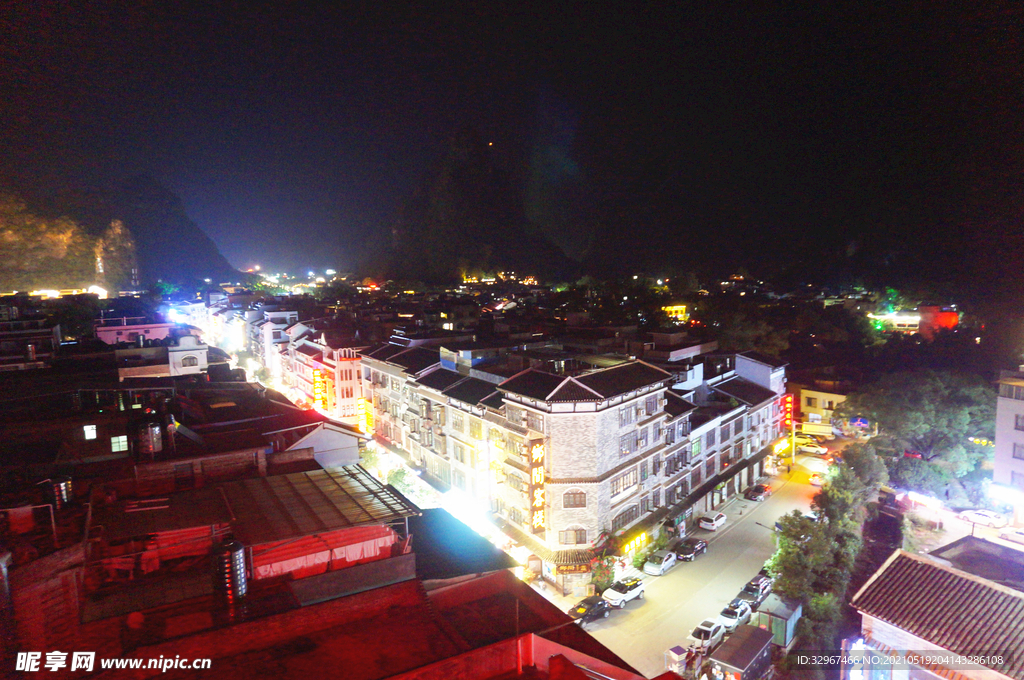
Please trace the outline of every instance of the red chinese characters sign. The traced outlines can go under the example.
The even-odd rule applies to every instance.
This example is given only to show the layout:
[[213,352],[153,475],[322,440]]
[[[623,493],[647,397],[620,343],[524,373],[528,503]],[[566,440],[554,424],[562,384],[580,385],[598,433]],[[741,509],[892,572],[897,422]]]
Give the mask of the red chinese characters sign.
[[530,523],[533,533],[542,533],[546,528],[545,465],[546,448],[543,440],[538,439],[529,441],[528,452],[528,463],[530,470],[529,497],[530,509]]

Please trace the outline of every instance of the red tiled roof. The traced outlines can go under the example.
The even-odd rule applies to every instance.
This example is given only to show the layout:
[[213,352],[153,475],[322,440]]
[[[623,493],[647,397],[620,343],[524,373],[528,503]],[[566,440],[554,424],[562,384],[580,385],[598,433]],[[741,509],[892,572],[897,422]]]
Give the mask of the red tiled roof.
[[964,655],[1001,655],[1005,663],[987,667],[1009,676],[1024,680],[1024,594],[1002,585],[935,562],[928,558],[899,550],[893,554],[852,599],[851,605],[863,614],[876,618],[951,652]]

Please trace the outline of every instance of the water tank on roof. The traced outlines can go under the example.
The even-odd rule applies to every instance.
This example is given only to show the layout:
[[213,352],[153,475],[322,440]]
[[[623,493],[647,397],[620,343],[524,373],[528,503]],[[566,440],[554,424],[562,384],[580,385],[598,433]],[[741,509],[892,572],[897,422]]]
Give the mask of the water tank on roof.
[[141,457],[152,460],[155,454],[163,451],[163,440],[160,421],[145,421],[138,424],[138,452]]
[[239,541],[230,541],[216,547],[214,551],[214,563],[213,567],[214,585],[216,589],[223,593],[228,601],[232,602],[245,597],[247,590],[247,582],[244,547]]

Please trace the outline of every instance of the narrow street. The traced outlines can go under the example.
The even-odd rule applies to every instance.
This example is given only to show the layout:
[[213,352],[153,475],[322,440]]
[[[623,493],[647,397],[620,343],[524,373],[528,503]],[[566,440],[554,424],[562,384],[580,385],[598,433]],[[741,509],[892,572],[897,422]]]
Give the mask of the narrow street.
[[[705,618],[716,618],[721,610],[758,571],[774,552],[774,523],[782,515],[795,510],[808,510],[816,489],[807,483],[811,471],[817,471],[820,461],[812,457],[800,457],[791,475],[786,473],[772,480],[773,495],[761,503],[747,501],[738,496],[720,508],[729,516],[726,526],[716,532],[697,530],[691,535],[710,541],[708,553],[698,557],[695,562],[679,564],[662,577],[645,576],[645,599],[630,601],[623,610],[613,611],[610,617],[587,625],[589,632],[647,677],[653,677],[665,670],[665,651],[676,645],[686,646],[687,634]],[[564,610],[573,603],[566,598],[559,598],[558,603]]]

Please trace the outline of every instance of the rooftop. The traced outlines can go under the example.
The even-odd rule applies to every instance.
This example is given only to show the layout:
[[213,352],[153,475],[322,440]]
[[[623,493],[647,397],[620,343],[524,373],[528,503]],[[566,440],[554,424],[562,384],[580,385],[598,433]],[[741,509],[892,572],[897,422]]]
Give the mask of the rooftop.
[[775,392],[740,377],[733,377],[713,386],[713,390],[750,406],[755,406],[779,397]]
[[883,621],[950,652],[967,655],[1001,654],[1005,663],[987,666],[1013,678],[1024,679],[1024,593],[934,561],[926,557],[898,549],[852,598],[851,605],[861,613]]

